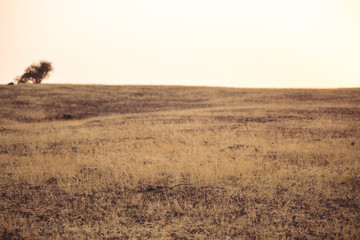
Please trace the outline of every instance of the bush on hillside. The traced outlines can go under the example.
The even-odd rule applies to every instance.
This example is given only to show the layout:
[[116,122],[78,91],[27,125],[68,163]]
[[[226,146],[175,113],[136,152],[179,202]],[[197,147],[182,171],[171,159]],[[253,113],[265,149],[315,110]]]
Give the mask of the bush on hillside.
[[35,84],[40,84],[45,78],[49,77],[50,73],[53,69],[52,63],[51,62],[42,60],[37,64],[33,64],[26,68],[23,74],[22,75],[15,78],[14,81],[20,84],[24,83],[31,82]]

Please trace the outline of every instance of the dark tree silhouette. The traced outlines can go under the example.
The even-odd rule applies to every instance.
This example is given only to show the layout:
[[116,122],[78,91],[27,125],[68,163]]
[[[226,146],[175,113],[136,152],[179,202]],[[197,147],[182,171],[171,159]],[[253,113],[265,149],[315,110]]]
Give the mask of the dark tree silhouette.
[[44,79],[48,77],[51,71],[53,70],[52,63],[48,61],[41,61],[37,64],[33,64],[26,68],[23,74],[24,75],[19,76],[14,79],[14,81],[18,83],[18,84],[30,82],[30,81],[35,84],[40,84]]

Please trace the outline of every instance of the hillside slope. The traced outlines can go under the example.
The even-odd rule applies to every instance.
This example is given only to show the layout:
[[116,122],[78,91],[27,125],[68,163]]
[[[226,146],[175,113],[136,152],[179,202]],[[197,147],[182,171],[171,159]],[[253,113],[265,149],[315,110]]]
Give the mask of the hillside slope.
[[65,115],[69,115],[73,118],[80,119],[91,117],[117,114],[161,111],[216,107],[242,106],[247,107],[254,105],[269,104],[286,105],[299,104],[317,104],[334,106],[347,104],[351,106],[359,105],[360,89],[335,89],[331,90],[289,89],[247,89],[203,87],[157,86],[117,86],[95,85],[29,85],[0,86],[0,121],[6,120],[14,120],[24,122],[32,122],[58,119],[63,119]]
[[253,89],[152,86],[23,85],[23,86],[0,86],[0,239],[360,239],[360,89],[339,89],[327,90],[305,89]]

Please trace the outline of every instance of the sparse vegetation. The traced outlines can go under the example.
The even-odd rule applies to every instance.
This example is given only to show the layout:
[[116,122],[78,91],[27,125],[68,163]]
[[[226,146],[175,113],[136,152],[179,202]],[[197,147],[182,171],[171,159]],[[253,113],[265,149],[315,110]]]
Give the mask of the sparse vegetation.
[[39,84],[45,79],[49,76],[50,73],[53,69],[52,63],[48,61],[42,60],[37,64],[33,64],[26,68],[24,72],[21,76],[16,77],[14,80],[16,83],[21,84],[31,82],[34,84]]
[[[311,90],[263,89],[127,86],[18,85],[13,87],[0,86],[0,180],[0,236],[5,239],[145,239],[360,239],[360,125],[360,89]],[[63,121],[64,114],[73,116],[70,121]]]

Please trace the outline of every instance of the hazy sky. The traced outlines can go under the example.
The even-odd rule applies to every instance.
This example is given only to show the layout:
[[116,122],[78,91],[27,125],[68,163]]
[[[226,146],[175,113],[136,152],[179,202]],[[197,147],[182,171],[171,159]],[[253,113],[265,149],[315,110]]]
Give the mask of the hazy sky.
[[360,87],[360,0],[236,0],[232,1],[220,0],[131,0],[127,1],[113,0],[0,0],[0,84],[9,83],[16,75],[21,75],[27,66],[42,59],[52,61],[55,69],[47,83],[73,83],[128,84],[164,84],[254,87]]

